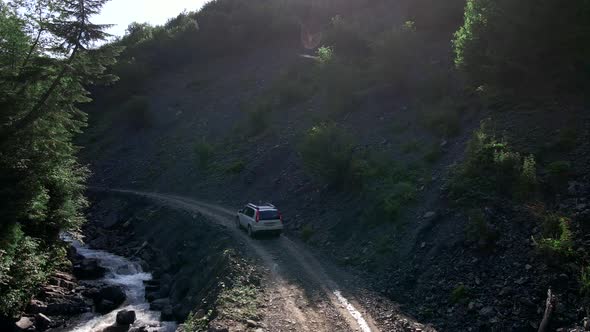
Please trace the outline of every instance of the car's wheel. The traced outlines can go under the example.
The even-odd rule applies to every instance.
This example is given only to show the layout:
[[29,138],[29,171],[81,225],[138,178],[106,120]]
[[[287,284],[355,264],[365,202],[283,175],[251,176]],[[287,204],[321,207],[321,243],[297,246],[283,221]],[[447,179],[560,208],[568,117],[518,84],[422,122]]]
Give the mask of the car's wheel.
[[239,217],[236,217],[235,220],[237,228],[240,229],[242,228],[240,222]]
[[249,224],[247,230],[248,235],[252,238],[254,238],[254,234],[255,234],[252,230],[251,226]]

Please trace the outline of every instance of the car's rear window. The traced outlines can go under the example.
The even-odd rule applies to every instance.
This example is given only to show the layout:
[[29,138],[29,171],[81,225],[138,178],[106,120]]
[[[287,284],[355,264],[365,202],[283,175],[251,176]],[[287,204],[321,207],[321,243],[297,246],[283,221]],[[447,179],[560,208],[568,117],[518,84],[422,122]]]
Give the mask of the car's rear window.
[[277,210],[263,210],[265,211],[260,211],[260,220],[275,220],[280,218],[279,213]]

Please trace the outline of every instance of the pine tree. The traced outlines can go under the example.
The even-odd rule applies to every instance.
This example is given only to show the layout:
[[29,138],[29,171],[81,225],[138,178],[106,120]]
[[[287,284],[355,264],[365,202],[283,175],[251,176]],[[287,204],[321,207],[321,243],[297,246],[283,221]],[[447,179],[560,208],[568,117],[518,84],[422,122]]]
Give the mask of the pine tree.
[[11,2],[11,7],[0,1],[0,71],[0,316],[14,316],[29,299],[40,282],[44,280],[63,256],[58,236],[61,231],[75,231],[83,221],[81,210],[86,204],[83,192],[88,170],[77,162],[76,155],[78,148],[71,142],[86,124],[86,114],[78,109],[77,105],[91,100],[85,87],[92,84],[112,82],[115,78],[105,73],[106,67],[113,64],[120,49],[108,46],[93,48],[93,43],[109,37],[103,30],[109,26],[92,24],[90,17],[98,13],[107,0],[21,0]]

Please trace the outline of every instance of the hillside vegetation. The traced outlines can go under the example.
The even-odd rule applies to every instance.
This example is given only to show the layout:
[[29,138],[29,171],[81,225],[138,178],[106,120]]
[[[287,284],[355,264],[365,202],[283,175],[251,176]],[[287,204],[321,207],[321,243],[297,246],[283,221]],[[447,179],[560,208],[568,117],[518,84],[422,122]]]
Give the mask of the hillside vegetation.
[[[126,35],[94,50],[88,45],[104,38],[103,27],[90,24],[87,16],[98,12],[105,1],[85,0],[86,14],[66,0],[48,8],[44,1],[23,1],[19,10],[0,2],[0,96],[1,212],[0,245],[0,315],[15,316],[58,261],[60,230],[76,231],[82,222],[83,190],[89,171],[75,160],[79,149],[71,142],[86,124],[86,114],[76,108],[89,100],[87,88],[95,100],[84,107],[91,126],[76,142],[83,146],[82,157],[94,173],[89,182],[95,185],[183,193],[238,206],[245,201],[269,200],[282,207],[289,232],[353,269],[364,273],[378,291],[406,305],[413,315],[443,330],[535,330],[541,318],[547,289],[553,288],[560,304],[551,327],[574,326],[588,313],[589,261],[587,234],[590,211],[586,197],[590,192],[587,100],[590,78],[590,6],[589,1],[430,0],[369,1],[365,0],[213,0],[195,12],[183,12],[160,27],[138,22],[129,25]],[[112,85],[89,87],[115,79]]]

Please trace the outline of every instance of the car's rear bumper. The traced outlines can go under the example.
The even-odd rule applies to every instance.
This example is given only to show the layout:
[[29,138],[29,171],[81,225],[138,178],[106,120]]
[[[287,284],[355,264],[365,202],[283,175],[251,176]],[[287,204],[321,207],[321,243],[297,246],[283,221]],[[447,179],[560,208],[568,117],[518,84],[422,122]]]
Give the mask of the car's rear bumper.
[[283,225],[281,224],[277,225],[269,226],[257,225],[253,225],[252,230],[252,231],[257,232],[275,232],[282,231],[283,229]]

